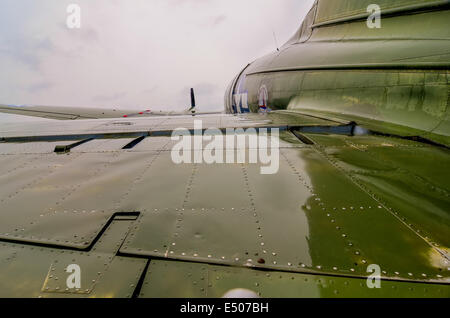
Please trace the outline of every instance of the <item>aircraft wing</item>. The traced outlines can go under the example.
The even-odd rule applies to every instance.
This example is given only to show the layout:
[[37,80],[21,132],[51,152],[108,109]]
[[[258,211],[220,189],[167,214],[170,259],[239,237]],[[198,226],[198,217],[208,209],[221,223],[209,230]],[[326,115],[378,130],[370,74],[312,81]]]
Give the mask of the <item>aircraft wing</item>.
[[[275,112],[263,115],[226,115],[161,117],[43,122],[21,125],[10,123],[0,126],[0,267],[0,297],[220,297],[234,288],[246,288],[263,297],[448,297],[450,293],[449,252],[450,160],[448,148],[392,137],[354,133],[354,122]],[[176,143],[169,137],[175,128],[195,129],[194,120],[202,120],[202,128],[253,128],[260,133],[262,128],[279,128],[279,169],[277,173],[264,175],[260,171],[261,165],[250,163],[174,163],[171,150]],[[368,288],[367,277],[378,267],[382,278],[380,288]]]
[[[115,118],[145,117],[166,116],[172,116],[187,115],[191,113],[190,111],[179,112],[171,111],[154,111],[146,109],[137,109],[133,110],[117,109],[90,108],[74,107],[42,106],[27,106],[5,105],[0,105],[0,113],[4,113],[27,116],[61,120],[75,120],[92,119]],[[201,112],[200,114],[217,114],[222,112]]]

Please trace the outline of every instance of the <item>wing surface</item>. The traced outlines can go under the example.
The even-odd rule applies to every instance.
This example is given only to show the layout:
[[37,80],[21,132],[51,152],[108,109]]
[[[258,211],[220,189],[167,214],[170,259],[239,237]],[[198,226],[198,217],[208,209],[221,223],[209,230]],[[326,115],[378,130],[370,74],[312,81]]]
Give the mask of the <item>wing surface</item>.
[[[238,116],[224,115],[110,119],[75,121],[36,122],[24,127],[13,123],[0,127],[0,265],[1,297],[220,297],[232,288],[247,288],[265,297],[449,297],[450,156],[447,148],[394,137],[367,134],[355,135],[355,124],[344,120],[275,112],[270,114]],[[169,137],[176,128],[194,129],[201,119],[202,129],[253,128],[260,134],[262,128],[279,128],[279,171],[273,174],[261,175],[261,164],[245,161],[241,163],[174,163],[172,150],[177,142]],[[367,289],[368,266],[372,264],[378,265],[382,275],[381,289]],[[81,286],[67,287],[67,266],[75,264],[81,268]],[[220,151],[243,150],[248,159],[252,145],[229,147],[224,144]]]

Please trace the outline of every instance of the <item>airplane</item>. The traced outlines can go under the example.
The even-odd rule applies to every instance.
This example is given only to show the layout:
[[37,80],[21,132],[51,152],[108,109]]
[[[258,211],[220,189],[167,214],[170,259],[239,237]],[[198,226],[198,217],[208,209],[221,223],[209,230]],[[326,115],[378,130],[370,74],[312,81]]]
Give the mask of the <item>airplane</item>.
[[[273,53],[249,63],[233,80],[225,94],[225,111],[221,114],[186,113],[176,116],[76,108],[0,107],[1,112],[59,119],[22,124],[5,122],[0,129],[0,297],[82,298],[86,297],[149,298],[259,297],[264,298],[448,298],[450,294],[450,27],[450,2],[441,0],[377,1],[381,15],[369,10],[372,0],[317,0],[294,36]],[[276,144],[270,151],[279,151],[279,170],[272,174],[261,174],[261,164],[249,162],[252,144],[234,144],[216,148],[216,154],[244,149],[244,160],[231,163],[174,163],[172,153],[180,139],[173,138],[178,128],[185,128],[178,137],[197,135],[204,141],[233,129],[238,136],[247,130]],[[189,157],[204,149],[200,146],[190,150]]]

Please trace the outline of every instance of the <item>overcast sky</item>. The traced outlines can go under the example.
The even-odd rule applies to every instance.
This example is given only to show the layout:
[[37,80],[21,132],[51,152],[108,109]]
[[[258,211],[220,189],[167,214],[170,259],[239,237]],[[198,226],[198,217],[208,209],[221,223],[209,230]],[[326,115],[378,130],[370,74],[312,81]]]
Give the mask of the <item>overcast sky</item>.
[[[183,110],[189,105],[189,87],[195,87],[199,110],[222,110],[224,91],[231,80],[247,63],[276,49],[274,31],[280,46],[295,33],[314,0],[70,0],[0,0],[0,103],[22,105],[44,105],[67,106],[168,110]],[[67,6],[76,2],[81,8],[81,29],[70,29],[66,26]]]

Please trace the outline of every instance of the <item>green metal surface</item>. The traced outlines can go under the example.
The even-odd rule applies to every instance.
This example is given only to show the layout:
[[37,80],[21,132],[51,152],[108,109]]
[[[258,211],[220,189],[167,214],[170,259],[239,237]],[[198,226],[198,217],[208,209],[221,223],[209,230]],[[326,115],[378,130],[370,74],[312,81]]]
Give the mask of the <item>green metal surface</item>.
[[376,131],[404,136],[419,136],[447,146],[450,146],[449,107],[450,29],[448,25],[450,14],[449,1],[382,1],[378,3],[382,9],[381,28],[370,29],[366,23],[369,1],[341,0],[334,1],[320,0],[315,5],[297,33],[277,52],[257,60],[247,66],[235,85],[230,86],[226,94],[226,112],[235,113],[246,112],[244,106],[236,107],[236,95],[245,94],[249,112],[259,112],[260,90],[264,87],[267,91],[267,106],[273,110],[286,109],[304,114],[312,114],[325,117],[335,117],[356,122]]
[[[147,208],[121,250],[125,253],[235,265],[296,271],[306,270],[316,272],[364,275],[367,264],[378,263],[385,271],[384,277],[429,281],[441,281],[443,276],[448,276],[446,258],[441,249],[431,246],[433,239],[425,239],[393,213],[390,206],[356,182],[332,160],[322,152],[321,146],[309,147],[305,146],[296,148],[281,148],[280,172],[272,176],[261,175],[257,166],[247,165],[198,165],[172,166],[167,154],[161,154],[154,166],[140,179],[147,185],[153,184],[153,169],[172,172],[182,184],[166,187],[180,194],[173,196],[178,199],[170,204],[162,193],[166,193],[163,186],[157,194],[149,193],[147,198],[131,207],[138,210],[141,203]],[[448,231],[448,198],[442,195],[443,204],[440,211],[423,215],[428,227],[439,224],[439,228],[430,231],[443,239]],[[448,164],[448,154],[439,159],[442,165]],[[221,180],[211,192],[210,185],[213,180]],[[411,157],[410,150],[405,147],[397,151],[404,151]],[[355,159],[366,163],[371,159],[369,154],[368,160]],[[127,198],[135,201],[136,196]],[[448,245],[444,238],[443,247]],[[416,226],[423,231],[422,226]]]
[[[46,276],[53,261],[47,255],[52,248],[63,254],[75,253],[81,257],[73,258],[83,266],[87,281],[83,294],[71,293],[67,296],[94,297],[100,289],[105,297],[111,282],[105,281],[89,284],[106,260],[117,273],[134,258],[155,259],[183,260],[203,264],[218,264],[290,273],[313,274],[362,279],[367,276],[367,265],[376,263],[381,267],[383,279],[431,283],[447,287],[449,279],[448,251],[449,207],[447,167],[449,163],[448,150],[389,137],[363,136],[358,137],[306,134],[315,144],[305,145],[288,131],[280,135],[280,169],[275,175],[261,175],[258,164],[173,164],[170,150],[175,143],[167,137],[147,138],[130,150],[121,149],[126,140],[105,140],[90,148],[88,142],[66,155],[34,153],[0,155],[0,159],[8,163],[0,172],[8,187],[2,187],[2,236],[7,260],[21,246],[34,252],[22,254],[27,260],[33,258],[42,272],[27,271],[36,286],[41,282],[38,292],[30,284],[30,295],[38,295],[43,285],[53,292],[59,285]],[[106,234],[105,229],[118,212],[137,212],[130,220],[131,230],[123,235],[111,234],[118,249],[108,256],[95,254]],[[121,295],[129,295],[138,274],[134,271],[131,278],[125,277],[122,285],[111,288]],[[3,266],[0,271],[4,277],[16,277],[15,267]],[[57,277],[63,276],[64,267],[54,266]],[[11,155],[22,159],[13,163],[7,161]],[[14,284],[14,280],[4,279],[7,284]],[[24,164],[32,157],[33,165]],[[292,121],[298,124],[302,122],[294,117]],[[86,250],[77,252],[70,248]]]
[[[128,231],[131,223],[126,221],[113,221],[103,234],[101,238],[89,252],[80,252],[57,248],[41,247],[23,244],[0,243],[0,278],[2,285],[0,292],[0,297],[54,297],[58,298],[65,297],[131,297],[147,262],[146,260],[133,258],[116,256],[117,251],[124,237]],[[65,281],[69,276],[65,269],[71,264],[78,264],[81,269],[81,289],[68,289]]]
[[[363,15],[367,15],[367,7],[374,2],[370,0],[341,0],[337,1],[329,0],[319,0],[316,19],[316,23],[322,23],[330,21],[335,21],[341,19]],[[394,9],[407,8],[413,6],[428,6],[432,4],[444,4],[449,1],[423,0],[403,0],[399,1],[381,0],[376,3],[378,4],[383,11],[393,10]]]
[[380,201],[391,207],[393,212],[404,211],[404,215],[399,215],[402,221],[412,227],[431,244],[435,246],[443,246],[444,252],[448,254],[444,247],[450,245],[448,230],[450,225],[449,220],[450,193],[448,192],[449,168],[450,162],[448,150],[421,144],[410,141],[391,138],[382,138],[365,136],[349,138],[338,136],[327,136],[311,135],[310,137],[323,147],[321,151],[341,169],[351,176],[352,180],[363,187]]
[[249,269],[228,267],[191,263],[164,261],[152,261],[147,272],[143,287],[139,296],[145,298],[171,297],[176,298],[221,298],[229,291],[238,288],[244,288],[253,291],[263,298],[341,298],[358,296],[362,298],[446,298],[450,296],[449,285],[445,286],[410,283],[403,283],[388,281],[383,281],[380,289],[368,289],[364,279],[356,279],[302,274],[279,272],[262,272]]
[[[146,259],[163,258],[207,264],[219,264],[290,273],[311,273],[336,277],[366,277],[368,264],[379,264],[384,279],[417,282],[433,282],[439,286],[447,286],[450,277],[448,259],[449,201],[448,150],[396,138],[369,136],[350,137],[346,136],[307,134],[313,145],[305,145],[288,132],[281,134],[279,173],[272,175],[260,175],[259,165],[251,164],[173,164],[169,151],[175,142],[166,137],[147,138],[130,150],[121,150],[124,140],[98,141],[94,148],[86,143],[75,152],[64,155],[50,153],[0,154],[1,161],[8,162],[0,173],[8,186],[2,188],[2,235],[5,257],[8,261],[19,247],[25,248],[25,259],[33,258],[42,272],[53,266],[57,278],[64,275],[64,267],[50,265],[55,261],[48,258],[49,244],[61,254],[75,253],[86,273],[84,294],[68,293],[72,296],[94,297],[96,289],[105,291],[98,295],[107,296],[110,282],[106,281],[88,284],[107,260],[117,272],[131,259],[142,257]],[[123,235],[111,234],[117,247],[115,254],[97,255],[105,236],[104,230],[117,212],[138,212],[138,216],[131,219],[131,230]],[[59,285],[44,274],[25,270],[40,288],[36,292],[30,284],[30,295],[39,295],[42,285],[54,292]],[[138,273],[133,272],[134,278],[117,288],[117,293],[129,295]],[[0,271],[4,277],[16,277],[16,267],[2,266]],[[11,156],[22,158],[13,163],[7,160]],[[76,252],[67,248],[90,250]],[[329,295],[325,293],[311,294],[307,296]],[[5,283],[14,284],[13,280],[4,279]],[[32,157],[33,165],[26,164]]]
[[[116,153],[99,153],[91,154],[87,153],[68,155],[44,155],[32,166],[17,170],[13,173],[8,173],[3,181],[9,186],[1,188],[4,195],[0,203],[0,208],[2,212],[2,221],[0,225],[0,238],[64,246],[82,249],[89,247],[98,234],[115,212],[123,212],[115,208],[115,202],[120,199],[119,194],[123,193],[129,185],[140,173],[140,166],[139,161],[146,161],[152,158],[152,154],[136,154]],[[108,191],[102,191],[106,187],[110,187]]]

